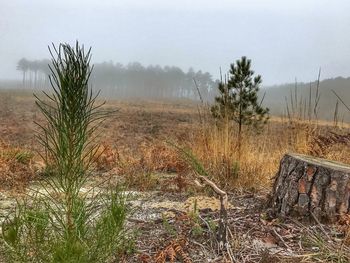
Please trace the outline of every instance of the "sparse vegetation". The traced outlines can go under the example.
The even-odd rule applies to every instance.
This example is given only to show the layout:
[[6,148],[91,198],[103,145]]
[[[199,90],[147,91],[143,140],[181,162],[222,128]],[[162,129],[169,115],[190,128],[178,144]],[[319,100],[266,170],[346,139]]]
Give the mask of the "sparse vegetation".
[[215,98],[216,103],[211,109],[213,116],[220,119],[224,124],[227,136],[228,134],[228,130],[231,129],[231,123],[232,121],[236,123],[238,128],[237,135],[238,156],[240,156],[241,150],[242,135],[244,126],[253,127],[257,130],[258,129],[267,122],[269,109],[262,106],[263,98],[258,102],[258,95],[259,87],[262,81],[261,76],[260,75],[254,76],[254,71],[251,70],[251,61],[245,57],[242,57],[241,60],[237,60],[235,64],[231,64],[227,82],[220,82],[218,86],[220,94],[219,96]]
[[[301,104],[301,88],[297,88],[297,95],[292,92],[293,108],[288,97],[288,105],[292,118],[278,118],[273,116],[258,134],[254,129],[245,129],[240,146],[242,154],[238,154],[238,125],[231,120],[231,127],[227,130],[212,117],[209,105],[203,101],[200,105],[187,101],[110,101],[99,110],[119,110],[104,123],[96,122],[101,130],[101,138],[81,152],[91,152],[81,163],[75,171],[82,171],[83,176],[74,187],[64,184],[65,189],[73,189],[74,194],[67,196],[63,190],[52,190],[52,182],[60,186],[57,167],[61,165],[57,160],[69,160],[64,154],[57,158],[44,152],[37,142],[31,142],[32,120],[46,129],[49,122],[32,105],[34,101],[28,91],[6,91],[6,103],[0,105],[2,121],[0,132],[3,141],[0,146],[0,178],[2,191],[8,195],[9,190],[21,188],[29,198],[20,199],[17,208],[3,223],[3,244],[0,258],[23,261],[37,260],[48,261],[50,256],[57,262],[67,262],[69,256],[78,262],[105,262],[106,256],[113,262],[119,259],[129,262],[165,262],[175,259],[184,262],[211,260],[220,260],[230,262],[316,262],[347,262],[349,223],[346,219],[339,228],[301,226],[292,221],[273,220],[264,208],[265,198],[283,155],[287,152],[304,153],[350,164],[348,147],[349,143],[348,127],[345,123],[335,125],[314,117],[313,108],[315,101],[311,96],[311,122],[308,116],[308,107],[299,109]],[[229,249],[218,253],[216,240],[220,225],[220,203],[213,190],[199,187],[195,182],[197,174],[206,176],[228,195],[227,222],[227,241]],[[139,191],[136,199],[127,201],[124,192],[110,188],[124,181],[130,190]],[[0,194],[0,209],[11,211],[10,197],[3,199]],[[131,225],[138,233],[134,241],[129,238],[133,235],[123,232],[125,224]],[[174,147],[167,145],[165,141],[171,141],[190,154],[187,159]],[[101,253],[98,260],[88,253],[88,249],[98,249]],[[49,107],[56,105],[53,101],[42,96],[37,97]],[[76,202],[71,202],[72,217],[67,216],[68,201],[75,198]],[[126,216],[128,206],[136,208],[136,215]],[[322,110],[322,97],[317,111],[320,118]],[[46,159],[46,165],[41,162],[37,150]],[[20,100],[22,108],[12,106]],[[193,200],[203,201],[198,208]],[[63,228],[66,235],[57,237]],[[64,134],[69,134],[69,130],[59,130]],[[62,179],[68,170],[62,169]],[[210,200],[218,201],[213,207]],[[60,217],[58,211],[64,211]]]
[[[91,165],[97,150],[93,140],[95,131],[100,123],[108,116],[107,112],[101,110],[101,105],[96,104],[96,98],[88,88],[88,80],[91,72],[90,61],[90,49],[86,54],[83,48],[77,43],[75,47],[65,44],[60,44],[58,48],[53,46],[51,75],[53,94],[45,94],[46,100],[37,97],[36,103],[46,120],[46,124],[39,124],[40,130],[37,137],[39,142],[44,148],[44,153],[40,154],[46,165],[52,168],[52,175],[41,182],[41,190],[33,189],[28,198],[18,202],[15,212],[9,215],[2,225],[2,233],[3,243],[5,247],[7,260],[15,262],[103,262],[114,257],[118,261],[118,254],[122,252],[127,240],[124,228],[127,210],[125,201],[127,197],[118,189],[113,189],[103,192],[93,189],[86,193],[80,191],[91,174]],[[27,155],[23,153],[15,155],[16,160],[22,163],[27,159]]]

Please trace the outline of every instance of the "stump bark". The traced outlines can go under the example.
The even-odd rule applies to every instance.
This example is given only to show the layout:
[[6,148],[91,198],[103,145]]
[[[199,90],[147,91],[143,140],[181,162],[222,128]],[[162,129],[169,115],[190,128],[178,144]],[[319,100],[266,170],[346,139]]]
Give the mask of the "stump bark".
[[348,214],[350,210],[349,204],[350,200],[350,166],[343,164],[334,162],[324,159],[298,154],[286,154],[281,160],[279,170],[275,178],[271,199],[271,204],[272,210],[275,215],[284,217],[289,216],[301,216],[313,220],[324,222],[333,222],[337,220],[340,215]]

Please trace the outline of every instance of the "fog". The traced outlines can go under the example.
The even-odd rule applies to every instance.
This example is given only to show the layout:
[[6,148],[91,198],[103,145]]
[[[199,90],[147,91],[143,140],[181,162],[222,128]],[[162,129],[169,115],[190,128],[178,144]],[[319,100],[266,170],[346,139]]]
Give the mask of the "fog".
[[[218,84],[208,72],[196,71],[191,68],[185,73],[181,68],[173,66],[172,67],[151,66],[146,67],[137,62],[129,63],[125,65],[119,63],[107,62],[102,63],[97,63],[93,65],[92,72],[89,81],[90,86],[97,92],[101,91],[104,96],[123,98],[150,98],[155,99],[176,98],[183,98],[187,99],[209,101],[213,99],[216,93]],[[17,88],[30,90],[45,89],[50,88],[50,80],[51,70],[54,68],[50,60],[46,59],[42,60],[30,60],[23,58],[17,62],[17,70],[21,71],[22,75],[22,81],[12,81],[11,87],[9,86],[9,82],[0,81],[0,87],[6,88]]]
[[22,73],[16,69],[19,59],[38,60],[49,58],[47,47],[51,42],[56,43],[64,42],[73,43],[77,40],[92,48],[93,63],[111,62],[126,65],[136,61],[146,67],[150,65],[163,67],[168,66],[175,66],[187,73],[191,66],[196,71],[208,72],[213,76],[213,80],[218,79],[220,66],[225,71],[232,62],[244,55],[252,60],[253,69],[262,76],[264,85],[294,82],[295,76],[300,81],[309,82],[317,77],[318,68],[322,66],[322,78],[350,76],[350,36],[347,32],[350,27],[350,18],[348,14],[350,3],[344,0],[327,1],[323,0],[296,1],[258,0],[243,1],[229,0],[166,1],[158,0],[145,1],[79,0],[72,1],[64,0],[56,1],[34,0],[0,0],[0,79],[22,79]]

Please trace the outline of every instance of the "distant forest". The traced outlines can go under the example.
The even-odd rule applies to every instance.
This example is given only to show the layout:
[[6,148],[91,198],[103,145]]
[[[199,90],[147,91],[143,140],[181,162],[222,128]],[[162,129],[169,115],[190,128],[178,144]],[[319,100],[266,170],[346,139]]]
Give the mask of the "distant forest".
[[[214,80],[210,73],[190,69],[186,72],[175,66],[144,66],[138,62],[130,63],[126,65],[111,62],[95,63],[93,73],[90,79],[90,83],[95,90],[101,90],[103,95],[118,98],[135,98],[158,99],[166,98],[169,99],[185,98],[193,100],[199,100],[200,96],[205,101],[212,102],[217,92],[218,80]],[[306,117],[307,106],[311,91],[312,103],[315,96],[317,81],[313,81],[309,83],[292,83],[267,87],[263,87],[260,91],[260,97],[264,96],[264,100],[263,104],[269,107],[272,115],[283,116],[287,116],[287,103],[291,112],[291,100],[299,105],[294,110]],[[318,110],[319,118],[324,119],[333,120],[334,112],[338,110],[338,115],[339,121],[350,121],[350,112],[343,104],[350,106],[350,78],[337,77],[320,81],[319,86],[319,97]],[[24,58],[18,61],[17,69],[22,72],[22,82],[15,84],[11,82],[0,82],[0,88],[18,87],[28,89],[44,89],[50,86],[48,76],[50,73],[49,68],[50,60],[28,60]],[[334,90],[344,102],[341,102],[332,91]]]
[[[129,97],[152,98],[179,98],[198,99],[200,93],[204,101],[214,97],[216,90],[217,83],[208,72],[196,71],[191,68],[186,72],[178,67],[172,66],[153,66],[151,65],[146,67],[137,62],[130,63],[126,65],[111,62],[95,63],[94,68],[90,79],[90,83],[95,90],[102,90],[104,95],[126,98]],[[22,58],[17,65],[17,70],[22,71],[22,87],[30,89],[42,89],[49,86],[49,81],[48,76],[50,72],[48,65],[50,65],[50,60],[29,60]]]

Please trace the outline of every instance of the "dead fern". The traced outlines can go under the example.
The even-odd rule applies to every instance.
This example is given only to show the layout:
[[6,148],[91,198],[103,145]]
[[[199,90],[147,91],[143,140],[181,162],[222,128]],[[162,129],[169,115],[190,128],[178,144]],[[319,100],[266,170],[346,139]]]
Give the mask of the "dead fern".
[[349,146],[350,144],[350,133],[349,133],[342,135],[332,131],[330,131],[325,135],[321,135],[315,136],[311,142],[310,143],[310,154],[311,154],[318,157],[325,157],[331,147],[335,145],[340,145]]
[[165,263],[167,262],[174,263],[177,257],[179,260],[180,258],[183,263],[192,263],[192,261],[188,254],[184,251],[184,249],[187,245],[187,240],[184,238],[178,238],[180,239],[173,240],[163,249],[156,254],[154,258],[154,262],[157,263]]
[[104,144],[99,145],[93,161],[95,163],[97,170],[102,171],[106,171],[110,170],[116,166],[117,162],[120,158],[119,152],[106,143],[102,143]]

